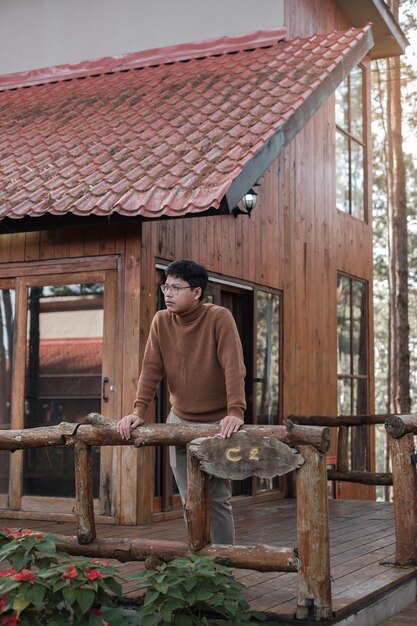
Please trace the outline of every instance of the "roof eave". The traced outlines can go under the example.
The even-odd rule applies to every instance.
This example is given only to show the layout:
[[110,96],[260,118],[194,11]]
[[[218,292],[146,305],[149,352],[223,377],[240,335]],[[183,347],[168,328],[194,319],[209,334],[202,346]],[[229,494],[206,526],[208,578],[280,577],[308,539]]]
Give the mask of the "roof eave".
[[398,56],[404,54],[408,41],[384,0],[336,0],[349,19],[352,25],[356,27],[362,27],[367,23],[371,21],[374,39],[374,45],[370,53],[371,59],[377,59]]
[[24,232],[43,231],[58,228],[64,228],[106,225],[131,224],[132,220],[140,222],[145,221],[161,221],[184,218],[209,216],[216,215],[230,215],[225,199],[223,199],[219,208],[209,208],[203,211],[176,215],[162,215],[151,217],[141,215],[131,216],[126,216],[115,212],[108,216],[98,216],[93,214],[87,215],[80,215],[69,212],[62,215],[47,213],[40,217],[26,216],[19,219],[7,217],[0,219],[0,234],[10,234]]
[[232,213],[244,195],[255,184],[281,152],[313,116],[327,98],[332,95],[341,82],[345,79],[352,70],[366,55],[373,46],[373,36],[370,28],[368,28],[362,40],[350,50],[341,63],[337,64],[334,68],[318,87],[314,90],[287,120],[278,129],[246,165],[230,186],[225,196],[229,209]]

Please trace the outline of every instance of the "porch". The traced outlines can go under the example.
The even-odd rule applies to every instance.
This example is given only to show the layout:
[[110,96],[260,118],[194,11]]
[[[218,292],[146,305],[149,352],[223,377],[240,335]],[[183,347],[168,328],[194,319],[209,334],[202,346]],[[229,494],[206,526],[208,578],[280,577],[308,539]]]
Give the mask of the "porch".
[[[393,510],[391,504],[368,501],[345,501],[329,500],[330,544],[333,620],[325,623],[349,624],[368,626],[379,624],[415,601],[417,585],[417,566],[394,567],[395,537]],[[276,546],[297,546],[296,500],[287,499],[246,506],[234,506],[237,541],[240,545],[268,544]],[[281,572],[258,572],[251,570],[235,569],[235,578],[246,586],[245,596],[252,608],[260,610],[279,623],[310,624],[294,619],[297,606],[297,574]],[[130,538],[163,539],[187,541],[184,520],[176,519],[151,525],[133,526],[97,525],[98,538]],[[76,535],[76,520],[57,522],[25,519],[13,520],[9,518],[0,518],[0,526],[31,528],[61,534]],[[121,564],[117,562],[121,575],[126,577],[144,567],[142,562],[132,562]],[[127,582],[124,586],[124,596],[133,601],[141,595],[133,582]]]

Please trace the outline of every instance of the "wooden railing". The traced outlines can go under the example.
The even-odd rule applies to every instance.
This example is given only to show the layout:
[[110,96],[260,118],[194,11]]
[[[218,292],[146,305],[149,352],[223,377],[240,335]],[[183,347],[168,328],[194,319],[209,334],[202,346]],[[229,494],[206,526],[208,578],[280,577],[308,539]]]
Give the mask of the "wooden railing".
[[[344,416],[334,417],[312,416],[289,416],[291,420],[298,424],[318,425],[338,428],[338,448],[336,470],[328,470],[327,475],[329,480],[346,481],[370,485],[393,485],[393,504],[396,540],[395,557],[395,566],[417,565],[417,456],[414,439],[417,434],[417,414],[405,415],[386,415]],[[384,424],[388,439],[392,471],[388,473],[380,473],[365,471],[354,471],[348,469],[348,427]]]
[[336,469],[328,469],[327,474],[329,480],[350,482],[368,485],[392,485],[392,473],[374,472],[368,471],[364,469],[360,470],[355,470],[349,469],[349,428],[376,425],[384,425],[387,419],[391,415],[376,414],[378,415],[360,415],[329,417],[317,416],[306,416],[292,415],[288,417],[291,421],[300,425],[306,424],[338,429],[338,436],[336,465]]
[[386,419],[385,426],[388,437],[391,458],[393,486],[393,500],[396,540],[396,546],[395,561],[397,565],[417,565],[417,490],[416,457],[414,441],[414,437],[417,433],[417,414],[410,415],[393,415]]
[[[92,446],[131,445],[135,446],[188,444],[198,438],[213,437],[218,431],[218,426],[146,424],[135,430],[129,441],[121,439],[116,429],[116,422],[91,413],[83,424],[62,423],[56,426],[17,430],[0,430],[0,449],[11,450],[50,446],[74,447],[75,458],[76,512],[77,537],[60,536],[69,554],[118,559],[122,562],[156,557],[167,561],[179,556],[188,556],[193,553],[212,556],[218,561],[234,567],[268,571],[298,572],[297,619],[326,620],[332,618],[329,540],[326,457],[330,440],[328,427],[295,424],[288,420],[281,426],[245,426],[245,431],[261,438],[271,438],[295,449],[303,458],[303,464],[296,471],[298,548],[267,545],[214,545],[210,543],[207,507],[207,474],[201,471],[199,462],[188,446],[188,487],[186,511],[188,542],[115,539],[97,539],[93,507]],[[234,451],[243,433],[238,432],[229,441]],[[233,461],[238,459],[234,452]],[[252,455],[257,459],[262,455]]]

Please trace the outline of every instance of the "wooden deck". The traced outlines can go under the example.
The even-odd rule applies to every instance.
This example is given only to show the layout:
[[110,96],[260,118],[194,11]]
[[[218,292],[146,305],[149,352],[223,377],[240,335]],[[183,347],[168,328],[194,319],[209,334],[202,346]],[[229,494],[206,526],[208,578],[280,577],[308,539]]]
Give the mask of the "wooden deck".
[[[417,576],[417,567],[394,567],[394,524],[391,504],[362,501],[331,501],[329,502],[330,520],[330,544],[332,587],[332,604],[336,623],[341,623],[345,619],[351,623],[363,623],[349,621],[353,615],[381,600],[393,591],[415,580]],[[296,500],[283,500],[243,507],[235,507],[237,544],[245,545],[264,543],[287,547],[296,546]],[[248,570],[235,570],[235,578],[246,586],[245,596],[253,608],[263,612],[280,623],[289,623],[294,619],[296,608],[297,584],[297,573],[264,573]],[[178,519],[139,527],[99,524],[98,533],[99,537],[134,537],[187,540],[183,519]],[[27,520],[14,520],[1,518],[0,526],[30,528],[71,535],[75,535],[75,523]],[[143,567],[142,563],[118,564],[121,575],[127,576]],[[128,581],[124,586],[124,595],[133,600],[140,596],[134,583]],[[365,620],[365,624],[381,623],[391,615],[383,610],[381,621]],[[390,621],[386,624],[397,623]]]

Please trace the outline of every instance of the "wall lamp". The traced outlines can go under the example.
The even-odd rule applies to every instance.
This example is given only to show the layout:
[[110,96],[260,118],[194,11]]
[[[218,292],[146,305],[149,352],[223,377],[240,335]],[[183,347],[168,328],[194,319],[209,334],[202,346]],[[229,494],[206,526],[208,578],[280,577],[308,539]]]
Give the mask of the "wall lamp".
[[250,216],[252,211],[256,204],[257,198],[257,193],[252,187],[243,197],[240,202],[238,207],[233,210],[233,214],[235,218],[240,214],[244,214]]
[[242,201],[243,208],[246,209],[247,213],[250,214],[254,207],[255,207],[257,199],[257,195],[256,191],[252,188],[243,196]]

